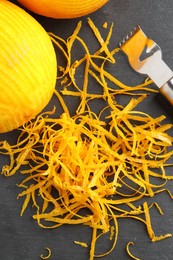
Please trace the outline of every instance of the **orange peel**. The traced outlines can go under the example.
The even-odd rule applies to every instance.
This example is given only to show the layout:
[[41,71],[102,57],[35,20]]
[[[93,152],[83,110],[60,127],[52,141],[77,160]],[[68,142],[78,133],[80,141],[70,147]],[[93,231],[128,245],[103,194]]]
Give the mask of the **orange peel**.
[[81,17],[91,13],[97,10],[102,7],[102,6],[108,2],[108,0],[87,0],[83,1],[79,0],[62,0],[64,1],[58,0],[50,0],[52,1],[44,0],[19,0],[17,1],[31,11],[41,15],[53,18],[66,19]]
[[42,26],[30,15],[21,8],[9,1],[0,1],[0,70],[0,91],[1,95],[0,108],[0,133],[8,132],[19,127],[28,121],[32,119],[46,107],[52,96],[56,85],[57,69],[57,61],[55,51],[52,43],[48,34]]

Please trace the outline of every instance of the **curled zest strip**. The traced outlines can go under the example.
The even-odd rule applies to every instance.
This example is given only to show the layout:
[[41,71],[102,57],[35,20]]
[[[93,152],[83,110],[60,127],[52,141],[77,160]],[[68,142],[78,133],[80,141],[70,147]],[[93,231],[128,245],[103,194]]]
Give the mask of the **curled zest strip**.
[[44,259],[49,259],[51,256],[51,252],[50,248],[46,247],[45,249],[49,252],[48,253],[45,257],[42,253],[40,256],[41,259],[46,260]]
[[134,243],[132,242],[128,242],[127,246],[126,247],[127,252],[130,257],[135,260],[140,260],[140,259],[136,257],[130,252],[130,248],[128,248],[132,245],[134,245]]

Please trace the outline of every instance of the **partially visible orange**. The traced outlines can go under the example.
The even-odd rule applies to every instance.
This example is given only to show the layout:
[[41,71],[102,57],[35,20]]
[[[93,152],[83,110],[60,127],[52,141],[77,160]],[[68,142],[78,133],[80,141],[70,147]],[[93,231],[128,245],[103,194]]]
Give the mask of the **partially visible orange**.
[[49,17],[54,18],[67,19],[80,17],[86,15],[95,11],[102,7],[105,4],[110,0],[18,0],[19,4],[20,3],[28,9],[38,14]]
[[33,119],[49,102],[53,94],[56,85],[57,65],[55,50],[48,34],[38,22],[30,15],[21,8],[11,2],[4,0],[0,0],[0,133],[7,132],[19,127],[31,119]]

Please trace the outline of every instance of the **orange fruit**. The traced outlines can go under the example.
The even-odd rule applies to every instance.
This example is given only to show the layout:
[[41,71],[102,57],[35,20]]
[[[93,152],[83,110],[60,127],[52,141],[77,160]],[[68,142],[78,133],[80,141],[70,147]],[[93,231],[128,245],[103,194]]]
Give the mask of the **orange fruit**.
[[49,17],[54,18],[58,18],[63,19],[68,18],[66,19],[80,17],[86,15],[95,11],[102,7],[102,6],[108,2],[108,0],[18,0],[19,4],[20,3],[28,9],[38,14]]
[[0,95],[0,133],[10,131],[17,128],[36,116],[47,105],[51,98],[56,84],[57,67],[56,56],[51,40],[47,33],[39,23],[30,15],[21,8],[14,4],[6,0],[0,0]]

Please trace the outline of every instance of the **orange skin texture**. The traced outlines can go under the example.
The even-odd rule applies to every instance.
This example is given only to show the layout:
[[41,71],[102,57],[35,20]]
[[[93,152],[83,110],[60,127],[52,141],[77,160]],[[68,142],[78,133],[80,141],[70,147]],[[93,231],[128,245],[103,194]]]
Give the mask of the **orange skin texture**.
[[6,0],[0,0],[0,133],[8,132],[21,126],[25,123],[34,118],[37,114],[41,112],[49,102],[53,94],[56,85],[57,65],[56,54],[49,36],[42,26],[30,15],[21,8],[14,4]]
[[40,15],[45,16],[52,18],[65,19],[70,19],[79,17],[84,16],[93,12],[97,10],[107,3],[110,0],[18,0],[18,2],[31,11]]

